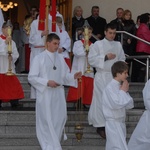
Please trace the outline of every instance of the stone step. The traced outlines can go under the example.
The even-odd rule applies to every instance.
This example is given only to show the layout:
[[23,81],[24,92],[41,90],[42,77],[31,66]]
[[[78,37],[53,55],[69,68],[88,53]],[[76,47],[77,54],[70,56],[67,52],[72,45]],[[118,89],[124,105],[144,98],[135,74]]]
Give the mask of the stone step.
[[[3,134],[19,134],[17,135],[24,134],[35,134],[35,112],[33,111],[0,111],[0,133]],[[83,127],[84,127],[83,132],[88,134],[94,134],[96,133],[96,129],[88,124],[87,117],[87,113],[89,112],[83,112],[83,114],[81,114],[78,112],[72,111],[70,112],[69,110],[68,115],[68,119],[65,128],[66,133],[70,134],[75,132],[75,125],[79,123],[82,123]],[[126,123],[127,127],[127,133],[130,134],[132,133],[143,112],[143,110],[129,110],[131,111],[127,111]],[[80,116],[78,115],[80,114]]]
[[[23,106],[21,107],[28,108],[35,108],[36,99],[35,101],[35,99],[25,98],[19,101],[19,103]],[[145,108],[143,100],[143,98],[136,98],[132,99],[134,100],[134,108],[137,109],[144,109]],[[75,107],[75,103],[67,103],[67,108],[70,110],[75,110],[76,108]],[[10,104],[5,104],[5,108],[7,106],[10,106]],[[86,107],[88,107],[87,110],[88,111],[89,110],[89,106]],[[30,95],[30,93],[27,94]]]
[[141,83],[131,82],[129,84],[129,91],[136,90],[134,89],[142,91],[145,85],[145,83]]
[[[62,146],[63,150],[105,150],[105,147],[103,146]],[[0,149],[1,150],[41,150],[40,146],[3,146],[5,147],[1,146]]]
[[[12,146],[12,150],[18,150],[14,148],[19,148],[21,147],[28,150],[30,148],[39,149],[39,144],[36,137],[35,126],[35,111],[0,111],[0,150],[1,150],[2,146],[4,149],[9,148]],[[68,138],[69,139],[60,143],[63,145],[64,150],[69,150],[69,148],[74,149],[74,150],[77,148],[81,149],[85,149],[90,146],[103,147],[104,149],[105,143],[106,141],[99,136],[96,132],[96,129],[93,127],[88,125],[87,117],[88,113],[87,111],[78,112],[76,111],[68,111],[68,120],[66,124],[65,130]],[[136,125],[144,110],[136,110],[135,109],[127,111],[126,123],[127,129],[127,141],[128,141]],[[81,116],[82,118],[82,123],[84,128],[83,131],[83,136],[82,141],[78,142],[75,135],[76,130],[75,129],[75,125],[80,122]],[[28,145],[28,147],[25,146]]]
[[[35,111],[30,111],[26,110],[28,111],[0,111],[0,124],[2,123],[6,123],[6,125],[9,121],[10,123],[17,122],[22,122],[20,123],[24,122],[26,123],[35,122]],[[75,121],[81,119],[84,121],[88,121],[87,120],[88,111],[80,111],[82,112],[76,111],[68,111],[68,121]],[[130,109],[132,110],[127,110],[127,112],[126,121],[130,122],[131,120],[131,122],[135,121],[135,122],[139,120],[139,118],[142,114],[144,110],[143,109],[139,110],[141,109]]]

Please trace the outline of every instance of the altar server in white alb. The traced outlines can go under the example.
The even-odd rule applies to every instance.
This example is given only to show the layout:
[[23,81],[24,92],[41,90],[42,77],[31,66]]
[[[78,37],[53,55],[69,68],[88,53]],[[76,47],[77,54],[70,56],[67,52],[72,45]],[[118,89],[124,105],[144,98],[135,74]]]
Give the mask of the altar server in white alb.
[[126,127],[125,123],[126,113],[126,109],[130,109],[133,108],[133,100],[131,96],[130,96],[128,92],[129,88],[129,84],[127,80],[126,79],[128,76],[128,67],[126,63],[122,61],[118,61],[113,64],[112,69],[111,67],[113,77],[112,81],[108,84],[106,88],[104,89],[102,99],[102,106],[103,112],[106,122],[106,123],[105,127],[107,140],[106,141],[106,146],[105,150],[128,150],[126,139]]
[[111,66],[112,66],[114,62],[119,61],[119,60],[124,61],[125,59],[124,51],[123,51],[121,43],[114,40],[116,33],[116,27],[112,24],[107,24],[105,28],[105,37],[103,40],[95,42],[91,48],[90,49],[88,57],[88,61],[91,66],[96,68],[96,72],[94,80],[94,86],[92,102],[90,108],[88,115],[88,118],[89,124],[95,126],[93,127],[97,127],[97,131],[99,135],[105,138],[105,130],[104,125],[105,127],[105,120],[102,111],[102,93],[107,84],[111,81],[112,77],[111,70]]
[[85,47],[88,51],[90,46],[91,47],[94,44],[92,43],[91,43],[89,39],[91,38],[92,34],[92,28],[90,27],[88,27],[88,39],[86,39],[85,35],[85,31],[82,27],[83,37],[82,39],[75,42],[74,41],[73,52],[74,55],[73,60],[71,72],[73,73],[77,71],[81,71],[82,73],[82,82],[80,81],[78,82],[78,86],[77,88],[73,87],[70,87],[68,92],[67,101],[68,102],[77,102],[81,97],[83,105],[90,105],[92,100],[93,88],[93,83],[94,73],[93,69],[88,63],[87,53],[85,49]]
[[67,32],[68,31],[63,30],[62,27],[63,27],[62,18],[58,16],[56,18],[56,23],[60,31],[59,38],[60,36],[60,43],[58,51],[59,54],[60,52],[63,56],[66,62],[70,69],[71,69],[71,62],[69,54],[70,51],[71,53],[71,40]]
[[149,150],[150,148],[150,80],[148,80],[143,90],[143,96],[145,108],[146,109],[140,119],[135,129],[132,134],[128,144],[128,149],[131,150]]
[[[76,79],[81,77],[81,72],[78,72],[74,74],[71,74],[69,68],[65,62],[65,61],[62,55],[58,53],[57,52],[59,45],[59,41],[60,39],[56,34],[52,33],[48,35],[46,43],[47,45],[47,49],[43,52],[34,58],[33,62],[32,62],[28,78],[29,82],[36,90],[37,97],[36,106],[36,133],[42,150],[62,150],[60,143],[62,136],[64,132],[64,128],[66,121],[67,117],[66,102],[64,88],[63,84],[64,85],[69,85],[74,82],[71,81],[74,81],[77,85],[77,83]],[[76,86],[75,83],[74,86]]]
[[[29,42],[31,49],[30,60],[30,64],[31,66],[34,57],[45,50],[45,43],[46,39],[45,39],[48,34],[52,32],[51,29],[52,23],[52,19],[51,21],[50,16],[49,14],[48,25],[48,29],[46,29],[43,31],[38,29],[39,19],[39,17],[31,23],[31,27],[30,31]],[[31,99],[36,99],[35,90],[31,85],[31,96],[30,94]],[[59,36],[59,30],[57,25],[56,28],[56,32]]]

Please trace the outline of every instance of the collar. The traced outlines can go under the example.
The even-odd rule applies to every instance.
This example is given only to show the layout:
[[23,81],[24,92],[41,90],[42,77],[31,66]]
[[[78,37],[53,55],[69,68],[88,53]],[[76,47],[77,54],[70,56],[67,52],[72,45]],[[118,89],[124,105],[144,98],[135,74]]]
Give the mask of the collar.
[[[86,40],[82,39],[81,40],[81,41],[84,45],[84,41]],[[89,39],[89,47],[92,43]]]
[[0,35],[0,37],[4,40],[6,40],[6,36],[2,35]]

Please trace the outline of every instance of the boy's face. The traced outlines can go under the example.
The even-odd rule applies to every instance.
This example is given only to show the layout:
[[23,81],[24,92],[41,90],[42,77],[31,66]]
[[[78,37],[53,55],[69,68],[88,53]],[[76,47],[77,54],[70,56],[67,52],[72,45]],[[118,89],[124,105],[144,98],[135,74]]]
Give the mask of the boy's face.
[[105,30],[105,38],[110,41],[113,41],[116,35],[116,29],[112,29],[108,28],[106,32]]
[[54,39],[50,42],[47,42],[47,47],[48,51],[53,52],[51,53],[56,52],[59,47],[59,45],[60,41],[56,39]]
[[4,27],[6,28],[2,28],[2,32],[4,36],[5,35],[7,38],[8,34],[8,27]]
[[57,25],[61,31],[62,28],[62,23],[57,23]]
[[122,73],[117,73],[116,79],[120,82],[125,81],[127,79],[128,75],[128,70],[127,70]]

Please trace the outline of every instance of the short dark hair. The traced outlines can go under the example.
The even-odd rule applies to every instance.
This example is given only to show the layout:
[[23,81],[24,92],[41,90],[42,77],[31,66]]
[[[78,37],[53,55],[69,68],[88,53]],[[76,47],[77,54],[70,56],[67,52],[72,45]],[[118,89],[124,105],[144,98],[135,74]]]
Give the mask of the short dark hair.
[[[2,26],[2,28],[7,28],[8,26],[7,22],[4,22]],[[14,28],[12,27],[14,26],[10,25],[11,28]]]
[[47,42],[51,42],[53,40],[60,40],[60,39],[58,35],[54,33],[49,33],[51,34],[48,34],[46,41]]
[[92,6],[91,12],[92,11],[94,10],[92,9],[99,9],[99,6]]
[[124,71],[128,71],[128,66],[125,62],[121,61],[118,61],[114,63],[111,68],[112,76],[115,77],[116,77],[117,73],[121,73],[120,74],[124,72]]
[[146,25],[149,20],[149,16],[148,13],[145,13],[141,15],[140,18],[140,23],[145,23]]
[[116,29],[116,25],[113,23],[108,23],[107,25],[106,23],[105,30],[106,31],[108,31],[108,29],[112,29],[112,30]]

